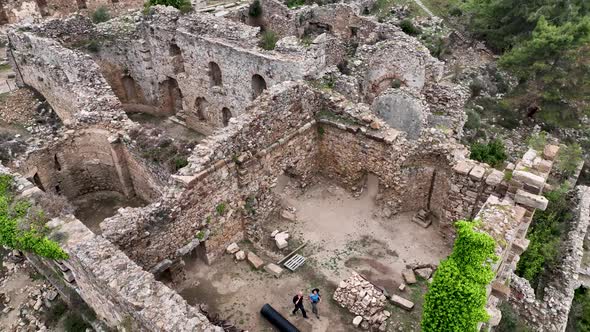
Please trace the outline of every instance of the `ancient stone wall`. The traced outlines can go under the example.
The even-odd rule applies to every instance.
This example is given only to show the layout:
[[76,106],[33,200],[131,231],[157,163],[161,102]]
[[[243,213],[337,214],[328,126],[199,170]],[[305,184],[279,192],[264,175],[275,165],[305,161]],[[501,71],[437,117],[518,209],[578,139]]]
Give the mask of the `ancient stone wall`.
[[527,280],[512,273],[511,277],[509,301],[512,307],[527,324],[536,331],[559,332],[565,331],[571,306],[574,296],[575,289],[580,286],[578,275],[583,255],[583,243],[590,224],[590,188],[580,185],[576,190],[574,218],[569,226],[569,230],[563,242],[559,266],[555,268],[555,272],[548,284],[544,289],[542,298],[538,298]]
[[98,65],[87,56],[77,51],[71,50],[62,46],[55,40],[38,36],[29,32],[17,30],[12,30],[9,34],[10,43],[8,53],[10,62],[16,72],[17,83],[21,86],[26,85],[36,90],[44,96],[66,126],[94,124],[101,122],[116,126],[112,120],[118,120],[120,126],[126,118],[120,103],[101,74]]
[[108,131],[96,129],[86,129],[72,133],[65,138],[29,154],[22,164],[20,171],[33,181],[40,188],[46,191],[62,194],[71,200],[87,194],[99,192],[115,192],[126,197],[131,197],[138,195],[146,201],[150,201],[159,196],[162,183],[154,177],[153,173],[129,154],[126,147],[119,141],[113,138]]
[[[149,16],[140,16],[141,20],[131,36],[125,29],[109,29],[112,35],[104,37],[113,41],[103,43],[99,55],[102,61],[125,69],[125,74],[114,70],[112,75],[106,75],[113,86],[120,86],[120,76],[129,77],[139,88],[137,94],[143,96],[148,105],[155,106],[157,113],[167,115],[175,114],[186,121],[189,126],[207,134],[214,128],[227,125],[227,111],[231,117],[237,116],[263,90],[283,81],[300,79],[309,72],[313,72],[320,63],[306,56],[304,52],[284,54],[258,49],[256,42],[259,38],[259,29],[204,14],[192,15],[180,15],[178,11],[170,8],[156,7]],[[173,107],[168,102],[171,88],[182,99]],[[120,20],[111,24],[129,24]],[[129,99],[119,94],[121,100]]]

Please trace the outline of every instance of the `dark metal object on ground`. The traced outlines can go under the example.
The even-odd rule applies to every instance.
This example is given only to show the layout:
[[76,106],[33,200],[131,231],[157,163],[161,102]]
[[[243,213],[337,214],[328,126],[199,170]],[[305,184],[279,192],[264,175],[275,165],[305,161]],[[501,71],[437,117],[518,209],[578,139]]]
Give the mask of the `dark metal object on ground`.
[[269,304],[265,304],[261,309],[260,313],[264,317],[274,326],[281,332],[299,332],[299,330],[286,319]]

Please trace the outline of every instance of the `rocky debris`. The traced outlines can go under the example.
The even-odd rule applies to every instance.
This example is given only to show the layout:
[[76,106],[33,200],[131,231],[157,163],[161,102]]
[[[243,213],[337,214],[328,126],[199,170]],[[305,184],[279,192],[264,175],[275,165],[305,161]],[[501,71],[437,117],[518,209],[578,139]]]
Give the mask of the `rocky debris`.
[[256,269],[259,269],[264,265],[264,261],[252,252],[248,252],[247,257],[248,262]]
[[417,282],[416,277],[413,270],[409,269],[406,269],[402,271],[403,280],[404,279],[406,283],[406,284],[411,285],[416,283]]
[[415,273],[419,276],[425,280],[431,279],[430,278],[434,270],[428,267],[424,267],[426,268],[420,268],[415,270]]
[[244,251],[243,250],[239,250],[239,251],[235,253],[235,259],[238,261],[242,261],[246,259],[246,255]]
[[229,254],[234,254],[241,250],[240,249],[238,245],[234,242],[235,243],[231,243],[226,249],[226,252]]
[[357,273],[353,273],[351,277],[345,280],[341,281],[333,296],[334,300],[342,307],[362,318],[353,320],[353,325],[355,321],[363,327],[363,323],[366,328],[373,327],[377,329],[382,326],[389,317],[390,313],[384,310],[386,302],[386,298],[382,291],[376,287]]
[[398,290],[402,292],[405,291],[406,285],[407,284],[402,283],[398,288]]
[[288,242],[287,241],[289,238],[289,234],[286,232],[282,232],[278,233],[274,236],[275,242],[277,246],[279,249],[283,249],[287,247],[288,246]]
[[392,295],[390,300],[393,304],[402,308],[409,311],[413,309],[414,305],[414,303],[408,300],[397,295]]
[[431,224],[430,212],[424,209],[421,209],[412,219],[413,222],[423,227],[424,228],[428,228]]
[[270,263],[266,265],[265,264],[264,269],[265,271],[273,275],[277,278],[279,278],[283,272],[283,269],[277,265],[273,263]]

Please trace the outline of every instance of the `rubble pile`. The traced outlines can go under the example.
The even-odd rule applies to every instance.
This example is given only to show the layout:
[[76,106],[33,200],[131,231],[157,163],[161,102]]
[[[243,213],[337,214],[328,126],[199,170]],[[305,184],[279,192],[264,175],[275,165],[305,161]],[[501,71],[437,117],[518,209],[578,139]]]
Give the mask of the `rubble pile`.
[[379,331],[385,331],[387,324],[386,320],[390,317],[391,312],[384,310],[386,303],[386,297],[382,291],[358,274],[354,273],[351,277],[345,280],[341,281],[333,296],[334,300],[341,306],[357,316],[353,321],[354,325],[366,329],[373,328]]

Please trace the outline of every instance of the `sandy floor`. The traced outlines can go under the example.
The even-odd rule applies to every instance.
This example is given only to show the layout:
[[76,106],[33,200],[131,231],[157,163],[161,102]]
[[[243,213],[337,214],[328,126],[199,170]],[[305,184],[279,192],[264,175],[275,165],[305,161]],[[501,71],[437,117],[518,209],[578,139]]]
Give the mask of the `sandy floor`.
[[[212,312],[217,312],[241,328],[251,331],[275,331],[258,313],[263,304],[269,303],[291,321],[302,331],[354,331],[351,322],[354,316],[338,306],[331,298],[337,284],[356,270],[374,283],[384,287],[391,293],[398,293],[397,288],[402,279],[401,272],[409,263],[437,263],[450,252],[434,228],[424,229],[410,221],[411,213],[386,220],[376,217],[374,199],[377,192],[377,181],[372,177],[360,197],[356,198],[340,187],[321,181],[303,191],[286,178],[281,178],[276,188],[283,200],[284,206],[296,207],[297,221],[291,222],[276,219],[262,226],[270,234],[274,229],[289,230],[291,237],[289,247],[279,252],[271,239],[259,246],[247,242],[239,244],[242,249],[255,251],[265,262],[273,262],[305,241],[309,244],[300,252],[309,259],[300,269],[293,273],[286,270],[281,278],[277,279],[262,271],[255,271],[245,262],[234,262],[232,257],[226,255],[209,267],[194,257],[186,261],[187,279],[175,287],[190,304],[206,303]],[[300,317],[290,317],[292,295],[299,290],[306,292],[315,287],[322,289],[324,299],[321,309],[321,321],[315,318],[305,321]],[[411,320],[414,327],[419,320],[419,313],[407,314],[401,310],[398,316],[393,308],[394,318]],[[421,285],[416,291],[410,290],[406,297],[421,297],[425,288]],[[396,322],[392,324],[392,331],[402,327]],[[413,298],[417,303],[422,300]]]
[[[23,265],[19,265],[19,268],[13,273],[0,285],[2,292],[10,297],[10,301],[9,305],[14,309],[5,314],[0,312],[0,331],[10,331],[10,327],[17,322],[19,313],[17,309],[22,304],[29,300],[29,296],[28,293],[33,289],[39,287],[44,282],[41,280],[32,280],[30,277],[30,271],[24,268]],[[11,263],[6,262],[3,264],[9,264],[14,265]],[[5,257],[0,257],[1,260]]]

